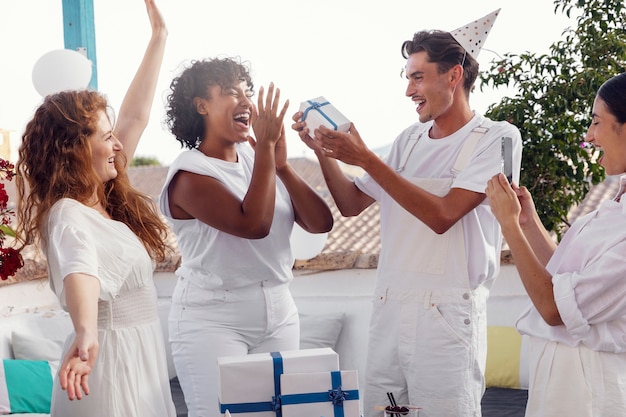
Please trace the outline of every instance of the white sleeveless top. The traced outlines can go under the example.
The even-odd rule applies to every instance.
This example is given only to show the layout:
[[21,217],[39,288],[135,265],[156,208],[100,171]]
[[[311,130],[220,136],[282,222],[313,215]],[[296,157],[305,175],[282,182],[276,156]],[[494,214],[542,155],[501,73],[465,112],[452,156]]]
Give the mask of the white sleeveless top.
[[197,285],[206,289],[231,289],[249,285],[263,281],[269,281],[277,284],[290,282],[293,277],[292,270],[294,259],[290,245],[290,237],[295,219],[289,193],[281,181],[277,178],[276,199],[273,222],[269,235],[261,239],[245,239],[218,230],[197,219],[173,219],[170,212],[167,189],[173,176],[180,170],[213,177],[221,182],[238,197],[243,200],[248,190],[254,165],[254,152],[248,143],[237,144],[238,162],[229,162],[207,156],[195,149],[181,153],[170,167],[161,195],[159,205],[161,211],[167,219],[176,235],[183,260],[175,275],[189,279]]

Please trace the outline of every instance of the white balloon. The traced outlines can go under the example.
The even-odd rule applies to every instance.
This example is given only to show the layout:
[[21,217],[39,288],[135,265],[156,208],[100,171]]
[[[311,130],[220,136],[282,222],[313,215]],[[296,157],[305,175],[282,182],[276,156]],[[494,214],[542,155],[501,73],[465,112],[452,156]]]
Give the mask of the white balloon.
[[66,90],[74,90],[83,89],[87,87],[91,79],[92,73],[92,64],[90,60],[78,51],[66,49],[61,49],[48,52],[38,59],[33,68],[32,77],[34,86],[38,93],[43,97],[50,94]]
[[321,253],[326,243],[328,233],[313,234],[308,232],[301,228],[298,224],[294,224],[290,240],[293,256],[299,260],[306,260],[314,258]]

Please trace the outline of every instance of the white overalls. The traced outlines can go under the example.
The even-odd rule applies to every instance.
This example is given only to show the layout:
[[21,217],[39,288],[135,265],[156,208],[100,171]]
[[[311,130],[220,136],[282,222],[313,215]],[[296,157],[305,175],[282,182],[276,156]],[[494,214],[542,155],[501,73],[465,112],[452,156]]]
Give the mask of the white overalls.
[[[398,403],[422,406],[419,417],[439,417],[480,416],[480,402],[484,389],[484,371],[486,356],[486,301],[489,291],[481,286],[471,290],[468,273],[463,225],[460,220],[445,233],[439,235],[399,205],[384,192],[380,204],[389,207],[388,216],[381,220],[382,247],[412,248],[403,255],[382,250],[378,270],[378,283],[374,297],[374,308],[371,320],[364,398],[365,416],[377,416],[374,407],[388,404],[387,392],[392,392]],[[416,185],[438,196],[445,196],[449,191],[454,178],[406,178]],[[455,175],[466,167],[475,145],[487,130],[479,127],[474,129],[464,144],[453,168]],[[416,132],[405,149],[399,170],[402,170],[410,152],[421,135]],[[393,243],[383,241],[385,237],[393,238]]]

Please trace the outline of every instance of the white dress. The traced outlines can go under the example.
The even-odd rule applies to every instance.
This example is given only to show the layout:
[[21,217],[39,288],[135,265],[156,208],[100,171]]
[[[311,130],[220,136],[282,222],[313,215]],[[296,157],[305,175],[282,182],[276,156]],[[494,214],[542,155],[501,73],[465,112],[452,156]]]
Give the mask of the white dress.
[[[47,238],[49,243],[45,249],[48,262],[50,286],[58,297],[62,306],[66,308],[63,280],[69,273],[82,273],[96,277],[101,285],[98,317],[99,351],[95,366],[89,377],[90,394],[81,400],[68,401],[67,392],[61,389],[59,381],[55,379],[51,411],[51,416],[64,417],[81,416],[134,417],[168,417],[176,415],[171,395],[167,367],[164,341],[157,313],[157,299],[152,277],[154,265],[142,243],[132,231],[123,223],[105,218],[96,211],[72,199],[61,199],[51,208],[47,223]],[[63,357],[74,337],[73,332],[66,342]]]

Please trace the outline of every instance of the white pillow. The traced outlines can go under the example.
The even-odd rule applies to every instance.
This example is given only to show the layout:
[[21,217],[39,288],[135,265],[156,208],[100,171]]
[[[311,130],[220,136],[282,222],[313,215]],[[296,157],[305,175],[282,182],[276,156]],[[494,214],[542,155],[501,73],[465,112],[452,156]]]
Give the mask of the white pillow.
[[18,331],[12,331],[12,346],[15,359],[41,361],[39,360],[50,361],[59,361],[62,354],[63,340],[55,340]]
[[299,313],[300,321],[300,349],[324,348],[327,347],[334,350],[342,328],[344,323],[345,313],[341,312],[337,313],[317,313],[313,314],[305,313]]

